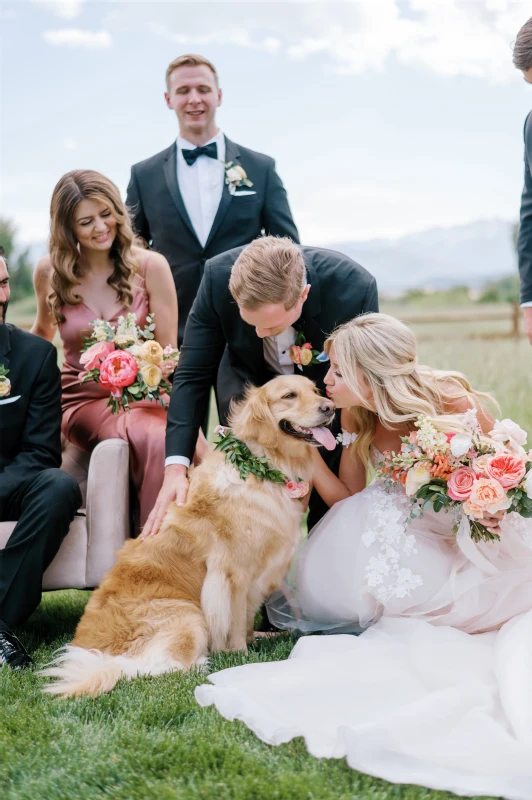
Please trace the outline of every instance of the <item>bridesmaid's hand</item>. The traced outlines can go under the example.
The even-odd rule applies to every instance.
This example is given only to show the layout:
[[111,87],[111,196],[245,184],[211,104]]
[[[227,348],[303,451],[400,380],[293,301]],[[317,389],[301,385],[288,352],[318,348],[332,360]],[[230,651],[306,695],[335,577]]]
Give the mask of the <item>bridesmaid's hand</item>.
[[140,537],[143,540],[158,533],[169,506],[174,500],[177,506],[183,506],[186,501],[189,485],[187,474],[187,469],[183,464],[168,465],[165,469],[163,484],[154,506],[147,520]]

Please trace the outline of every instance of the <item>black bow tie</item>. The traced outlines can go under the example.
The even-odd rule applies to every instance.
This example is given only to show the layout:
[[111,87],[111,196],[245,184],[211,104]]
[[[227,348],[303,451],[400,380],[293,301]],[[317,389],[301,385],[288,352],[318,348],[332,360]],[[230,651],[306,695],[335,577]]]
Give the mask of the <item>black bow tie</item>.
[[182,149],[182,153],[185,160],[189,166],[193,165],[199,156],[203,155],[214,159],[218,159],[217,142],[212,142],[204,146],[198,147],[194,149]]

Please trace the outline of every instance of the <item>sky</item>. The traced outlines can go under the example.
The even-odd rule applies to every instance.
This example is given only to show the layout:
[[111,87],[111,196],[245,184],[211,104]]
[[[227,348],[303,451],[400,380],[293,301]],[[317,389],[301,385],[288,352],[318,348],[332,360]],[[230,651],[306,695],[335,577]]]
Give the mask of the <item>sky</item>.
[[177,134],[177,118],[167,108],[163,97],[165,68],[174,57],[187,52],[201,53],[216,64],[224,96],[217,120],[224,133],[238,143],[274,157],[304,243],[318,245],[380,237],[391,238],[437,226],[453,226],[486,219],[516,220],[523,178],[523,122],[532,105],[532,88],[512,65],[512,41],[532,11],[530,0],[354,0],[350,2],[139,2],[112,0],[0,0],[0,214],[16,222],[20,244],[41,241],[47,238],[49,203],[53,187],[62,174],[74,168],[92,168],[110,177],[125,195],[131,165],[168,147]]

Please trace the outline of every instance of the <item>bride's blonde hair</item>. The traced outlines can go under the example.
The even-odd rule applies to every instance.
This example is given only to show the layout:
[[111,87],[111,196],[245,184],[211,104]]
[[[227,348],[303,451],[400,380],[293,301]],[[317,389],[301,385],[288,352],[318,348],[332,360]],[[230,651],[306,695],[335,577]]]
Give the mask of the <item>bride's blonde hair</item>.
[[[324,344],[327,354],[334,343],[335,359],[344,382],[352,393],[360,397],[360,404],[350,410],[355,419],[359,435],[351,447],[367,468],[369,461],[370,446],[375,433],[377,417],[385,427],[391,429],[402,424],[413,422],[421,415],[430,418],[438,429],[453,432],[463,431],[463,426],[457,416],[452,414],[453,405],[467,397],[473,406],[479,407],[481,397],[495,403],[490,395],[474,390],[461,372],[437,370],[417,363],[417,346],[415,336],[407,326],[392,316],[379,313],[369,313],[355,318],[336,329]],[[375,407],[375,412],[364,399],[359,377],[360,373],[371,391]]]

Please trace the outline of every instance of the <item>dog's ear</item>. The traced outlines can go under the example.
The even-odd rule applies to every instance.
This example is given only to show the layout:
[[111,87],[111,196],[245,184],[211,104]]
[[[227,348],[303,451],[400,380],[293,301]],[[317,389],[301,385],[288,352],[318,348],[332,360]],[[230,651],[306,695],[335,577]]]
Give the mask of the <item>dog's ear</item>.
[[267,391],[266,387],[252,387],[247,393],[245,398],[232,413],[233,431],[236,436],[244,441],[249,440],[255,441],[267,448],[271,448],[276,445],[279,433],[278,427],[269,407]]

